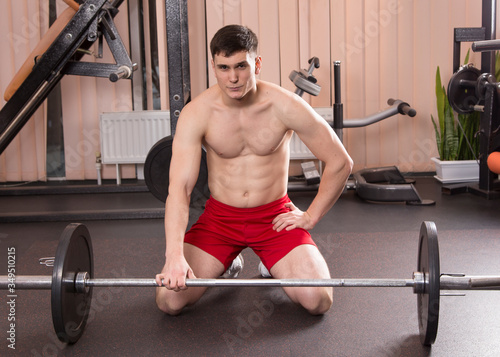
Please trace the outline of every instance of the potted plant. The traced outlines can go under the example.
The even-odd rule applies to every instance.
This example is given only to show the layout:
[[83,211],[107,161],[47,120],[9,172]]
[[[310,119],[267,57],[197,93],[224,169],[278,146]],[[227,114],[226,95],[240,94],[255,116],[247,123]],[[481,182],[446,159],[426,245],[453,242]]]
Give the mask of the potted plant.
[[[479,112],[473,112],[469,114],[459,114],[455,113],[449,103],[446,91],[441,81],[440,70],[438,65],[436,73],[436,94],[438,121],[431,115],[435,131],[439,158],[431,158],[436,167],[436,178],[443,183],[462,182],[477,181],[479,178],[479,165],[477,159],[479,156],[479,138],[477,134],[479,130],[480,115]],[[467,63],[469,54],[467,54],[465,62]]]

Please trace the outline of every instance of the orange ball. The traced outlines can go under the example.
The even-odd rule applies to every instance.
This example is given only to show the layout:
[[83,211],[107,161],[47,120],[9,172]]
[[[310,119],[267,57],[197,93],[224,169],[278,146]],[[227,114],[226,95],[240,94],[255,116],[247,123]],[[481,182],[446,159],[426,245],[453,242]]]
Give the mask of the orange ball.
[[489,156],[487,160],[488,168],[493,172],[497,174],[500,174],[500,152],[492,152]]

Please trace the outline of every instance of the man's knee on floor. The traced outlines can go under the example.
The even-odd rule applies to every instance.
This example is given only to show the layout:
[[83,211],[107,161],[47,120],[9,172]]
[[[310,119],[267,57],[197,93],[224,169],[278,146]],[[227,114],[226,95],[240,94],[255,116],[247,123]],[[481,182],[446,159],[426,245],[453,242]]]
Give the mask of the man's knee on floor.
[[331,307],[333,303],[333,293],[332,288],[313,288],[311,289],[306,289],[301,293],[299,298],[299,302],[310,314],[315,315],[321,315],[327,312]]
[[160,293],[162,292],[157,292],[156,297],[156,303],[159,309],[166,314],[174,316],[179,314],[187,304],[186,302],[179,299],[170,298],[164,294]]

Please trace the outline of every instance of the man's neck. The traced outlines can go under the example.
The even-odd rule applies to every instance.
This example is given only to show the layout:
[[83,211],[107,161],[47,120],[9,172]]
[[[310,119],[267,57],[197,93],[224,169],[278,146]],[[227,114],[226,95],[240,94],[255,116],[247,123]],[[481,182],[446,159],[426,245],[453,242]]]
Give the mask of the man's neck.
[[236,99],[230,97],[226,95],[221,91],[222,99],[223,104],[230,108],[242,108],[247,107],[255,103],[258,93],[258,82],[256,82],[253,88],[248,92],[241,98]]

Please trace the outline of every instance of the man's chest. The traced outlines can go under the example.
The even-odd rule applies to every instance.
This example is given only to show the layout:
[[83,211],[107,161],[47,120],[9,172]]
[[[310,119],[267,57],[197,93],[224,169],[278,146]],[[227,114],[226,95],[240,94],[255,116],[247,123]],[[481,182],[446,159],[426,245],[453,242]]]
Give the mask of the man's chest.
[[249,114],[232,115],[220,115],[209,120],[207,133],[205,137],[206,144],[220,157],[229,158],[252,154],[262,156],[269,155],[277,151],[284,143],[290,135],[287,130],[278,118],[268,114],[258,113],[247,113]]

